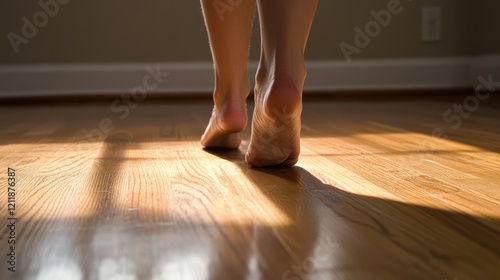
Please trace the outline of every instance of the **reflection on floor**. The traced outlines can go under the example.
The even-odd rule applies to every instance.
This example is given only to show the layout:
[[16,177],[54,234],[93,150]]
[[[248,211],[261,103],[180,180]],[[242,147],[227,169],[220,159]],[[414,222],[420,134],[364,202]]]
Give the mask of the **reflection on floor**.
[[[500,107],[491,106],[494,96],[464,118],[459,126],[442,118],[458,99],[426,101],[405,99],[397,101],[363,102],[329,99],[311,99],[305,103],[303,118],[302,157],[295,168],[248,169],[243,160],[248,141],[237,151],[204,151],[198,142],[211,110],[210,102],[145,102],[125,113],[112,111],[109,103],[76,105],[72,104],[0,105],[0,185],[0,212],[3,218],[8,215],[7,179],[9,166],[15,169],[16,188],[15,273],[8,270],[9,237],[12,233],[5,217],[0,231],[2,263],[0,279],[323,279],[496,279],[500,274]],[[243,134],[243,139],[249,140],[248,128]]]

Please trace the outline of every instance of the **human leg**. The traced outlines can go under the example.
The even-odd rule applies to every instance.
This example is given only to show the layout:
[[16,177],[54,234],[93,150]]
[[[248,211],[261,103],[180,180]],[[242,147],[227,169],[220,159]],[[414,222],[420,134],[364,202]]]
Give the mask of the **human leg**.
[[[201,144],[205,147],[237,148],[241,142],[238,132],[244,129],[247,123],[246,106],[246,99],[249,93],[248,68],[248,55],[253,17],[255,9],[255,0],[238,0],[227,1],[201,0],[205,22],[209,37],[215,71],[215,87],[213,95],[214,106],[209,123],[201,139]],[[220,6],[221,3],[227,6]]]

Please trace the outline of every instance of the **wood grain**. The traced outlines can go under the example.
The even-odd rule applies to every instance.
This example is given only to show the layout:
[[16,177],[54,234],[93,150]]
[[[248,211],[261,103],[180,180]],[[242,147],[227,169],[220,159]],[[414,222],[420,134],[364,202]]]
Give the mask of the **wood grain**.
[[[123,120],[110,110],[110,104],[104,102],[82,104],[0,104],[0,125],[0,215],[2,222],[0,233],[1,262],[0,279],[403,279],[497,279],[500,274],[500,110],[498,95],[494,95],[455,130],[441,116],[459,97],[444,99],[364,101],[329,99],[308,99],[304,105],[301,159],[295,168],[249,169],[243,161],[249,137],[249,128],[241,134],[245,140],[241,148],[235,151],[203,151],[198,141],[211,111],[211,102],[177,102],[167,101],[143,102]],[[8,237],[7,218],[7,166],[15,167],[17,183],[16,273],[7,270]],[[87,139],[82,131],[98,128],[103,118],[108,118],[115,129],[99,138]],[[432,137],[432,131],[437,127],[444,128],[448,138]]]

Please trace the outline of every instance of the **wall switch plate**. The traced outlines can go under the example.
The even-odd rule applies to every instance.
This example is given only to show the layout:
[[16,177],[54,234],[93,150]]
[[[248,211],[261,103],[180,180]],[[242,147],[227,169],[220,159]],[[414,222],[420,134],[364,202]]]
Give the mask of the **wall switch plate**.
[[442,12],[441,7],[422,7],[422,41],[427,42],[433,42],[440,41],[442,37]]

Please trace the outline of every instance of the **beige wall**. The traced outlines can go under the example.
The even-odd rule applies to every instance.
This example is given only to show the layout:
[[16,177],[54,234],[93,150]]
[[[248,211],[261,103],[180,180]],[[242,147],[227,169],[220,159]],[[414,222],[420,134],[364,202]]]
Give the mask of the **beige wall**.
[[480,1],[470,1],[475,3],[473,4],[469,4],[473,9],[474,14],[472,16],[474,19],[471,32],[470,49],[473,54],[479,54],[500,53],[500,1],[496,0],[482,0]]
[[[0,16],[2,23],[0,27],[0,64],[49,63],[119,63],[160,61],[165,62],[198,61],[207,61],[211,59],[198,0],[130,0],[126,1],[112,0],[69,0],[68,4],[61,6],[59,12],[26,43],[19,46],[19,53],[15,54],[7,36],[10,31],[21,35],[22,19],[23,15],[31,20],[33,16],[40,8],[36,1],[0,1]],[[401,0],[403,11],[399,14],[393,16],[391,24],[386,28],[358,55],[354,55],[352,59],[451,56],[500,53],[500,24],[497,16],[500,11],[500,1],[494,0]],[[347,1],[321,0],[319,6],[308,47],[307,58],[313,60],[343,59],[339,46],[341,42],[352,43],[354,36],[353,28],[357,26],[362,27],[372,19],[370,11],[385,8],[390,0],[353,0]],[[420,8],[424,5],[441,5],[443,9],[443,40],[438,43],[423,43],[420,39]],[[251,53],[252,59],[257,59],[259,50],[258,34],[256,25]]]

